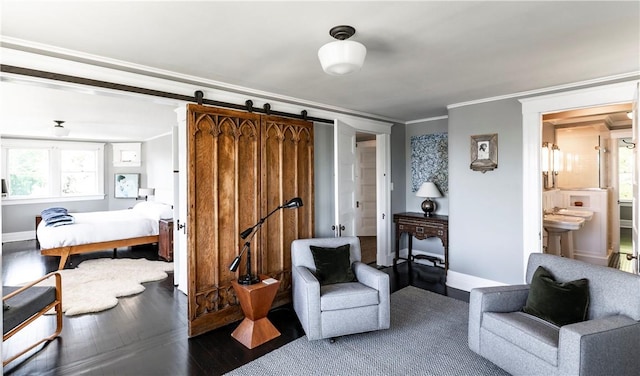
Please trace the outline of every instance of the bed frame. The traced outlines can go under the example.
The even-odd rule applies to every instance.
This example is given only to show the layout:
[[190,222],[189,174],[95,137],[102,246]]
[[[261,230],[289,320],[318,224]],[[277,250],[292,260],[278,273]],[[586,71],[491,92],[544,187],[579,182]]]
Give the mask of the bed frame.
[[[159,243],[159,235],[152,235],[150,236],[146,236],[133,238],[121,239],[111,241],[92,243],[54,248],[45,249],[41,249],[41,255],[48,256],[60,256],[59,268],[58,270],[64,269],[70,255],[87,253],[92,252],[113,249],[115,259],[116,255],[116,250],[120,247],[124,247],[148,244]],[[37,240],[37,228],[42,219],[38,214],[35,218],[36,230],[36,241],[39,248],[39,243]]]

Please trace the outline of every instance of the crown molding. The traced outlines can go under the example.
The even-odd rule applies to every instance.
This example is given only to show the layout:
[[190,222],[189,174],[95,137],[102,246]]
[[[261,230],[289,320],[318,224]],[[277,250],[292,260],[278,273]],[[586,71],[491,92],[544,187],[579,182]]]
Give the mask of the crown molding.
[[627,73],[611,76],[561,85],[526,91],[475,100],[447,105],[448,110],[455,108],[484,103],[507,99],[520,98],[535,95],[545,94],[557,91],[563,91],[569,89],[573,89],[585,86],[601,84],[602,83],[609,83],[616,80],[637,79],[640,75],[640,71],[635,71]]
[[442,115],[444,116],[439,116],[427,118],[419,119],[408,121],[403,124],[407,125],[411,125],[413,124],[420,123],[434,121],[446,119],[448,119],[448,115]]

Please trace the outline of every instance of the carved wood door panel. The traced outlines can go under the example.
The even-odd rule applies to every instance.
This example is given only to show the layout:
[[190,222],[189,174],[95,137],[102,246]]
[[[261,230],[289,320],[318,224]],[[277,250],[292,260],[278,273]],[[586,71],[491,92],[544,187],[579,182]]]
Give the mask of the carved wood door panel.
[[[188,279],[189,283],[188,298],[189,335],[193,336],[227,324],[241,318],[242,314],[230,282],[238,276],[229,270],[229,265],[238,253],[241,243],[239,229],[253,225],[259,218],[260,205],[259,196],[259,181],[260,115],[192,105],[187,106],[188,193]],[[243,265],[238,272],[243,273]]]
[[281,284],[274,306],[291,302],[291,275],[290,244],[295,238],[313,237],[313,130],[312,123],[190,104],[187,108],[187,178],[188,304],[189,336],[197,335],[241,319],[242,312],[231,284],[232,280],[245,273],[245,257],[236,273],[229,272],[229,265],[239,252],[244,242],[238,235],[242,230],[253,225],[268,213],[293,197],[302,197],[304,206],[296,210],[283,209],[268,219],[252,242],[252,270],[259,274],[267,274],[280,280]]
[[263,225],[260,235],[262,249],[258,259],[260,269],[263,273],[282,281],[274,302],[274,307],[291,302],[291,261],[290,244],[295,239],[313,237],[314,222],[313,187],[314,183],[313,168],[313,123],[271,116],[263,116],[262,150],[262,213],[267,213],[292,198],[299,197],[303,199],[303,206],[293,210],[285,209],[278,212]]

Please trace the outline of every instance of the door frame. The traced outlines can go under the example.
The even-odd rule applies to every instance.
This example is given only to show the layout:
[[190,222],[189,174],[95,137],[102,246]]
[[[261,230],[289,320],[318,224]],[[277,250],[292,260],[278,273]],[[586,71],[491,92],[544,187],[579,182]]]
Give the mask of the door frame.
[[636,88],[639,80],[625,82],[529,98],[518,100],[522,103],[523,125],[523,137],[522,141],[523,159],[523,267],[522,280],[525,281],[525,273],[530,253],[540,253],[542,249],[542,181],[541,172],[542,118],[543,114],[581,108],[594,107],[612,104],[633,102]]
[[[339,121],[346,123],[358,132],[368,133],[376,135],[376,192],[377,238],[377,264],[383,266],[388,266],[392,265],[393,257],[391,242],[392,216],[391,207],[391,123],[383,123],[378,121],[345,116],[334,118],[334,126]],[[334,151],[337,146],[334,140]],[[335,213],[336,218],[339,213]]]

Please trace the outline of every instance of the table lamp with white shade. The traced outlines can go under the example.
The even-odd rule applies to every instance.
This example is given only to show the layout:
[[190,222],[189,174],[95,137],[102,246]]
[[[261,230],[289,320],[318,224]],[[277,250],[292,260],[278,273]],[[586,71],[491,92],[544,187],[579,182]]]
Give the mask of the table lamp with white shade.
[[426,198],[422,203],[422,209],[425,213],[425,216],[432,216],[434,211],[438,208],[435,201],[430,199],[435,198],[443,197],[436,185],[432,182],[424,182],[416,193],[416,197],[422,197]]

